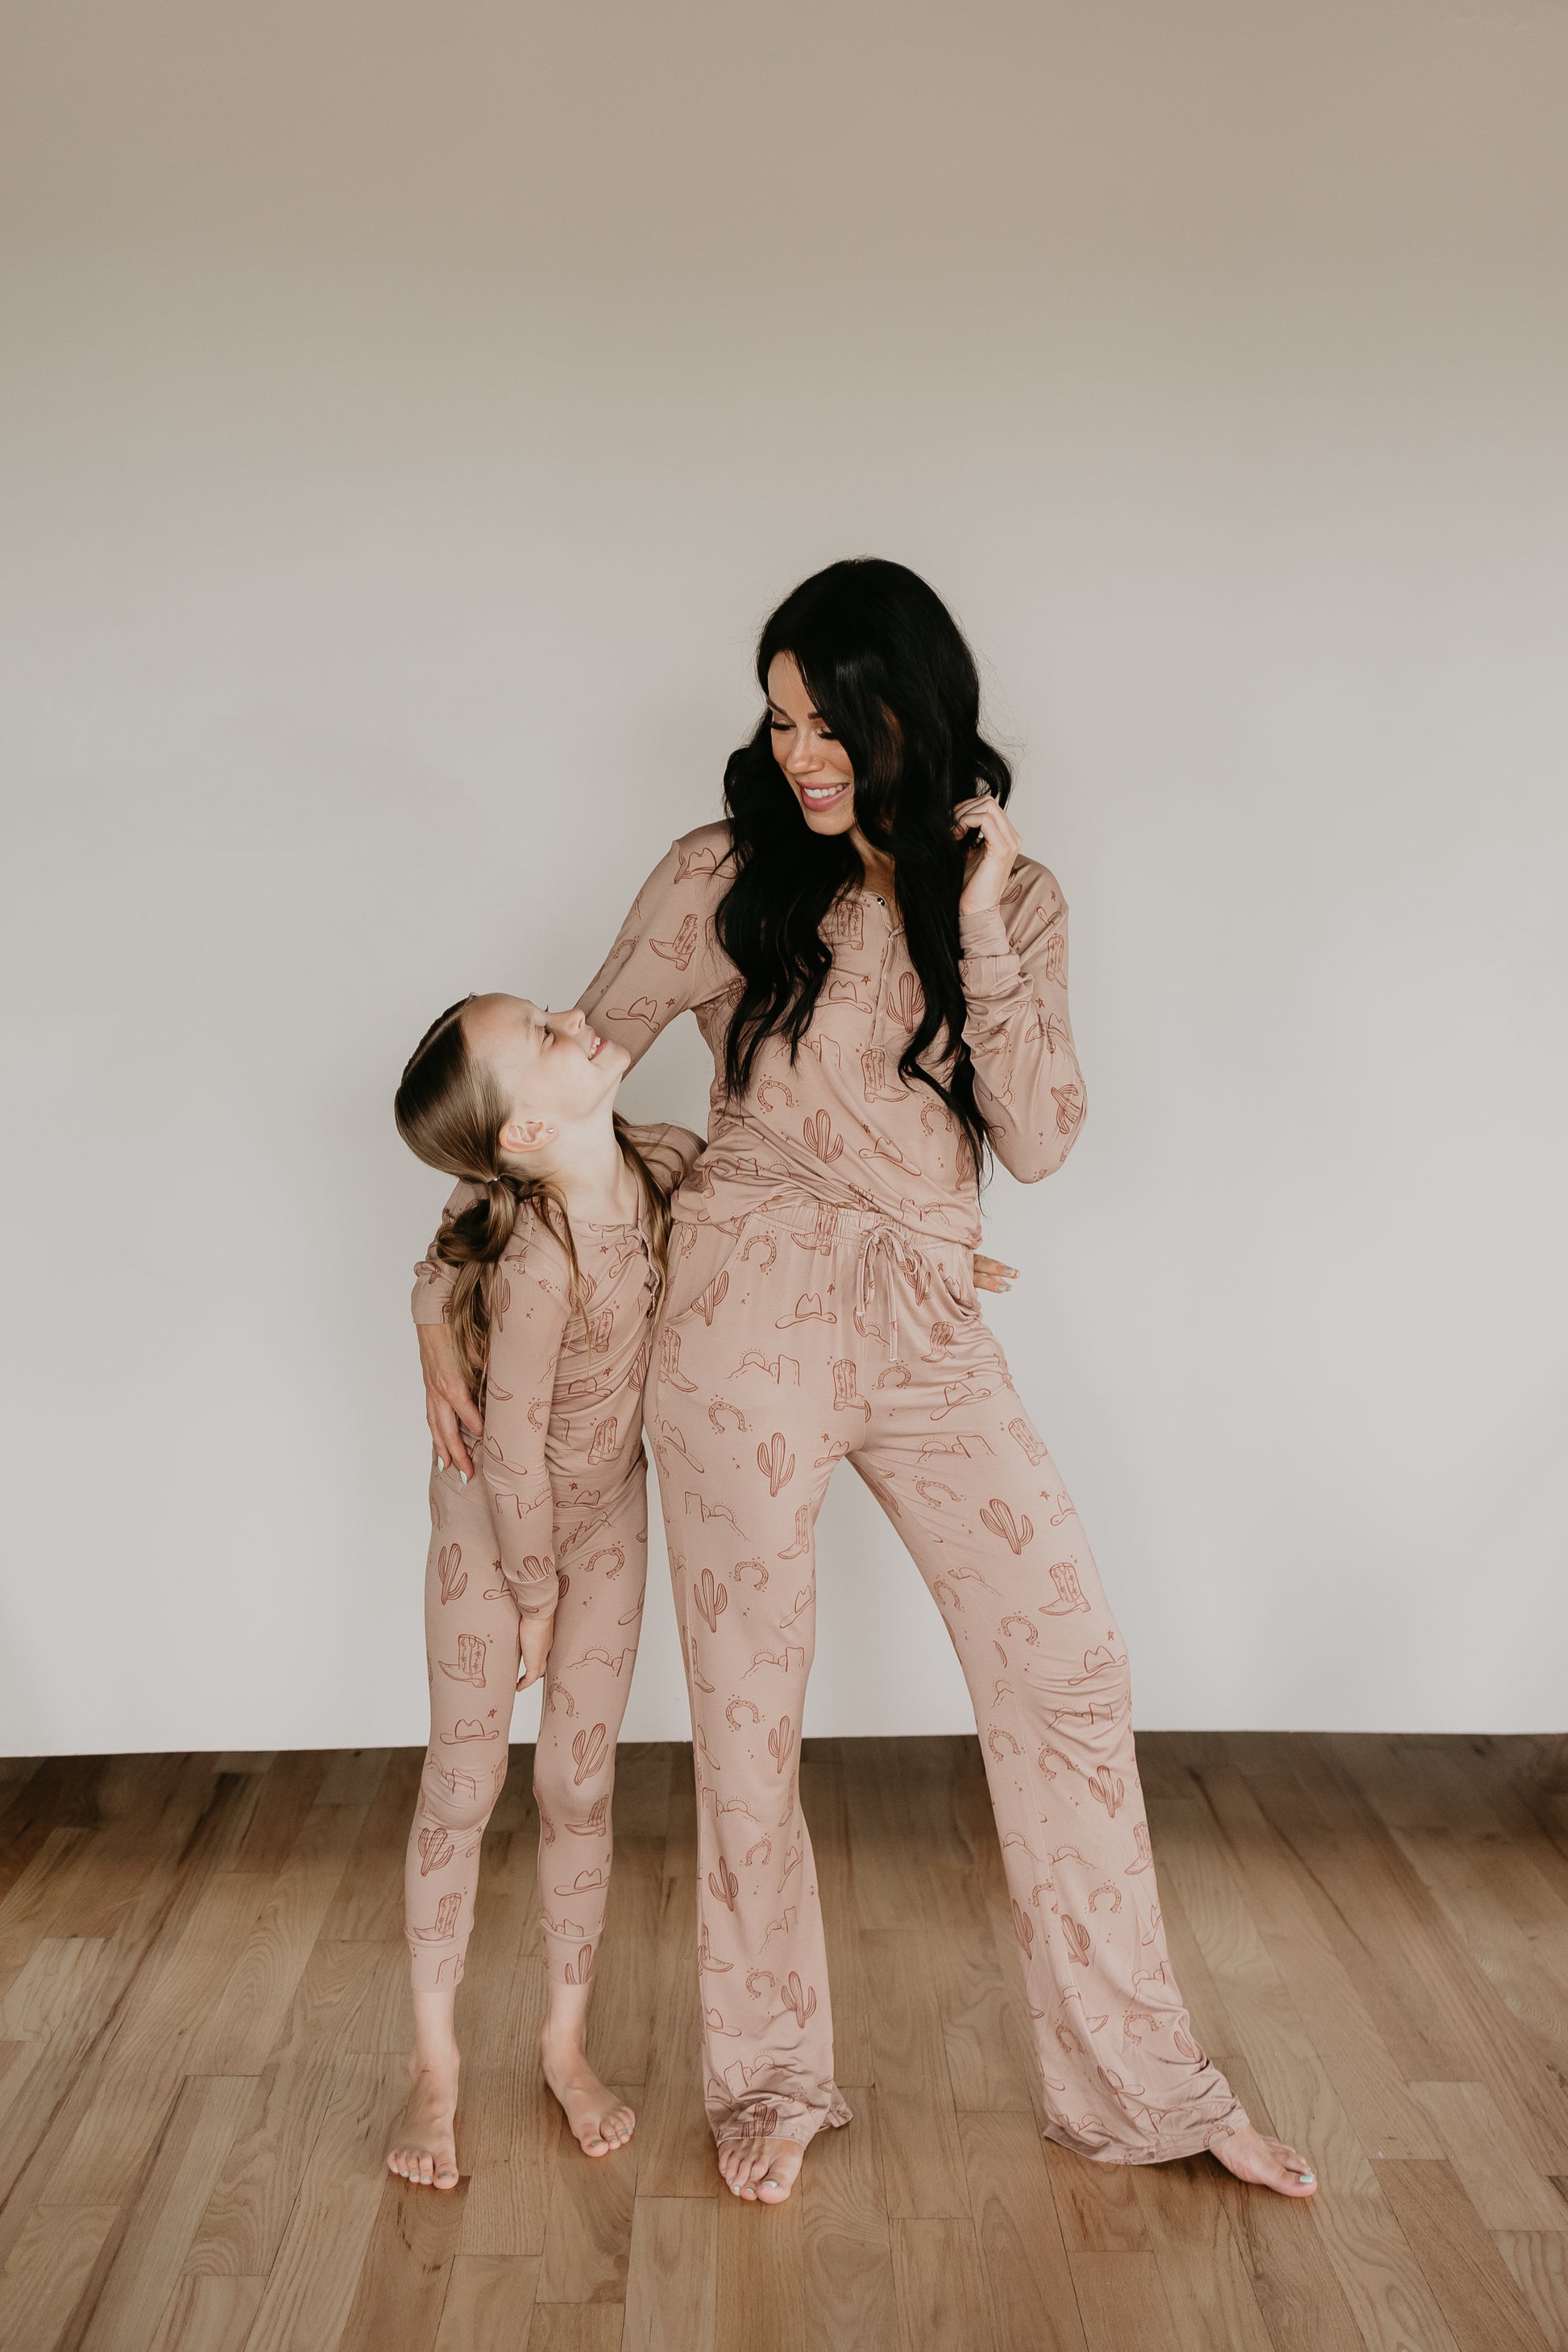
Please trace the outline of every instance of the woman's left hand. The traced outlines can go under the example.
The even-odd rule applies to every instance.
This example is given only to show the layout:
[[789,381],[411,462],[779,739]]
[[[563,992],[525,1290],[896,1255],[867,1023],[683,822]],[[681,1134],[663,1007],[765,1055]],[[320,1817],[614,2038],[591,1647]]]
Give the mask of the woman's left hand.
[[977,831],[980,836],[977,857],[972,850],[972,861],[960,897],[960,913],[974,913],[996,908],[1022,846],[1020,835],[997,801],[987,793],[959,803],[953,813],[953,831],[959,835]]
[[976,1253],[973,1258],[973,1279],[976,1289],[1005,1293],[1010,1289],[1011,1280],[1017,1277],[1018,1270],[991,1257]]

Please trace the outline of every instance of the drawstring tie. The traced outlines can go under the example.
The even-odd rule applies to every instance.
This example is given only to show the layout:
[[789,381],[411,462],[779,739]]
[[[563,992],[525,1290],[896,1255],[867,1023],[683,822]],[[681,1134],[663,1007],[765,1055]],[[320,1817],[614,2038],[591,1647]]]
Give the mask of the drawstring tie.
[[[865,1335],[886,1339],[890,1362],[898,1357],[897,1310],[895,1276],[900,1267],[909,1280],[915,1282],[920,1255],[894,1225],[883,1223],[874,1226],[865,1233],[857,1261],[856,1286],[857,1325]],[[887,1301],[886,1326],[872,1318],[879,1269],[882,1273]]]

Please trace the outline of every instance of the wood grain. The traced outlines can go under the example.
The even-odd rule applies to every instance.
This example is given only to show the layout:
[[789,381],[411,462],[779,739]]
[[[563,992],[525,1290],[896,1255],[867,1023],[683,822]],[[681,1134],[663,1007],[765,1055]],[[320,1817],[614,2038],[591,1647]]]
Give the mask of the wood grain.
[[529,1750],[519,1749],[484,1847],[477,1928],[461,2000],[460,2189],[439,2198],[385,2174],[384,2139],[404,2097],[408,2007],[400,1885],[419,1751],[54,1759],[0,1769],[0,2352],[1568,2352],[1568,1761],[1559,1741],[1189,1734],[1141,1739],[1170,1949],[1197,2033],[1258,2124],[1305,2145],[1322,2184],[1306,2205],[1244,2188],[1208,2158],[1139,2168],[1090,2164],[1040,2136],[1044,2097],[977,1742],[808,1741],[802,1773],[825,1904],[848,2128],[819,2137],[789,2203],[769,2210],[722,2195],[702,2108],[695,1958],[695,1807],[689,1749],[628,1746],[618,1758],[616,1868],[591,2045],[639,2113],[631,2147],[595,2164],[571,2140],[538,2072],[543,2005]]

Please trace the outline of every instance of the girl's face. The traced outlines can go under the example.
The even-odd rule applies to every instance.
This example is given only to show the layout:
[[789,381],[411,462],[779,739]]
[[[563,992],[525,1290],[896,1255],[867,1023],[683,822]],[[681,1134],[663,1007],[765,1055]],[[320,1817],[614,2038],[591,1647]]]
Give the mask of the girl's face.
[[849,831],[855,824],[854,773],[848,755],[816,711],[794,656],[783,652],[773,657],[768,671],[767,690],[773,753],[812,832],[836,835]]
[[579,1007],[562,1012],[544,1010],[525,1000],[504,994],[478,996],[461,1016],[465,1041],[470,1053],[488,1065],[513,1108],[513,1118],[502,1138],[504,1150],[535,1148],[551,1128],[560,1136],[602,1111],[613,1099],[632,1057],[625,1047],[595,1033]]

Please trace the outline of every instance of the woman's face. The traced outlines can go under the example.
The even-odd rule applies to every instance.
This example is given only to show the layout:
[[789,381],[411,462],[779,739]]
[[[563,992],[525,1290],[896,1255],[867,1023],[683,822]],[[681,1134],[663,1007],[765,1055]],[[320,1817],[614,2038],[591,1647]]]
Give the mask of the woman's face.
[[825,835],[848,832],[855,825],[854,772],[847,752],[817,714],[793,656],[783,652],[773,657],[768,671],[767,690],[773,753],[811,830]]
[[464,1037],[470,1053],[489,1065],[519,1122],[553,1128],[562,1133],[595,1115],[614,1096],[632,1057],[625,1047],[595,1033],[579,1007],[562,1012],[546,1010],[512,995],[490,994],[478,997],[462,1013]]

